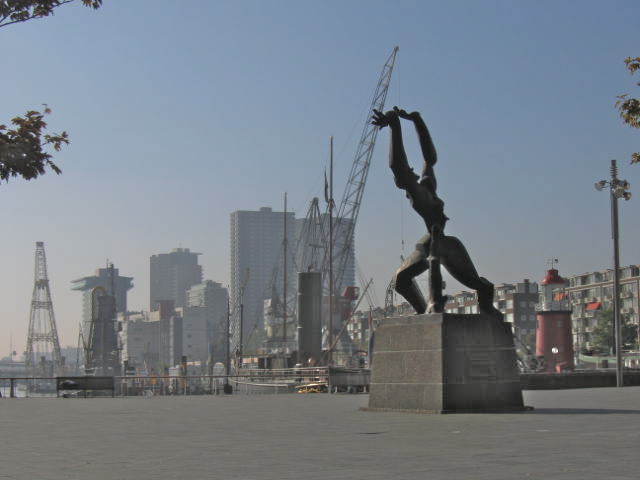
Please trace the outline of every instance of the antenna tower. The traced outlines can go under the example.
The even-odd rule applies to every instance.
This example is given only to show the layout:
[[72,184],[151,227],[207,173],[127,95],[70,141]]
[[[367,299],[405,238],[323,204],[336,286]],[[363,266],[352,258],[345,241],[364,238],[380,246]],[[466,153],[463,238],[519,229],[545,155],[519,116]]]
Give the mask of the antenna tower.
[[44,242],[36,242],[34,286],[31,304],[25,363],[27,376],[33,377],[38,376],[51,376],[63,374],[64,362],[61,353],[47,274],[46,261]]

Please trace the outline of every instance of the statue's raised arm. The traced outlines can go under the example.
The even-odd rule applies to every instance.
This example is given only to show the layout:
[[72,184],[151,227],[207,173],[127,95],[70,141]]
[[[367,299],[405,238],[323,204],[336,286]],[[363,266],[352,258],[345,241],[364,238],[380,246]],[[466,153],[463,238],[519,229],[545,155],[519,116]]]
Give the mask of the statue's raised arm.
[[[478,274],[462,242],[456,238],[445,234],[444,228],[448,218],[444,213],[444,202],[437,196],[435,174],[433,168],[438,158],[431,137],[424,121],[418,112],[409,113],[394,106],[394,109],[383,113],[374,109],[372,123],[380,128],[390,127],[390,140],[389,166],[393,173],[396,185],[407,191],[407,196],[413,208],[423,219],[428,233],[419,240],[415,251],[406,258],[395,275],[395,288],[414,308],[418,313],[429,312],[443,312],[446,297],[442,292],[442,281],[440,273],[440,264],[444,266],[454,278],[464,285],[477,291],[480,312],[492,314],[500,318],[501,314],[493,305],[493,284]],[[400,118],[413,121],[420,142],[423,158],[422,176],[418,177],[409,165],[403,143]],[[427,270],[429,271],[429,301],[426,302],[414,279]]]
[[437,153],[429,131],[419,112],[415,111],[408,114],[405,110],[394,108],[397,109],[399,117],[405,119],[412,121],[416,130],[419,140],[423,156],[424,163],[423,172],[423,177],[425,174],[425,167],[433,167],[437,161]]
[[405,190],[413,190],[418,183],[419,177],[409,165],[403,143],[399,112],[397,107],[384,113],[374,109],[374,114],[372,120],[372,124],[377,126],[381,129],[388,126],[391,130],[391,134],[389,158],[389,166],[393,173],[396,186]]

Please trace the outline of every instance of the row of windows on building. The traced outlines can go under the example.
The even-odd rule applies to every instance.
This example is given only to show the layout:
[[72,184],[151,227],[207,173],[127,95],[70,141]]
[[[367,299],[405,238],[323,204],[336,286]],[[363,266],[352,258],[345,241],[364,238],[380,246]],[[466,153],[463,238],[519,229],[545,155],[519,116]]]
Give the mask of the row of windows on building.
[[[568,287],[576,287],[589,285],[593,284],[613,281],[613,270],[611,269],[602,271],[592,272],[574,276],[568,278],[569,283]],[[631,266],[621,267],[619,275],[621,279],[625,279],[640,276],[640,266],[636,265],[629,265]]]
[[[613,308],[613,271],[612,269],[566,277],[564,286],[559,286],[556,300],[563,299],[564,307],[571,310],[572,326],[574,343],[578,349],[587,349],[591,347],[593,330],[597,324],[600,312]],[[513,324],[514,333],[535,342],[535,325],[536,313],[541,307],[537,284],[525,281],[515,284],[501,284],[496,286],[494,306],[503,313],[505,321]],[[640,265],[630,265],[620,268],[620,311],[625,322],[629,324],[640,325]],[[462,292],[452,296],[445,308],[447,313],[462,313],[469,314],[478,313],[476,295],[471,292]],[[526,289],[528,298],[523,298]],[[527,347],[534,348],[535,344]]]

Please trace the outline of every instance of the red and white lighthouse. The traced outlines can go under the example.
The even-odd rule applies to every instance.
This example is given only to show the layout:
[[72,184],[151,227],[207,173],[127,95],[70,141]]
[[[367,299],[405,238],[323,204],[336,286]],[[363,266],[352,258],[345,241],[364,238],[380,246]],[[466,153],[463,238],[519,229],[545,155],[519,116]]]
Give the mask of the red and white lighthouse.
[[539,371],[550,372],[572,371],[574,367],[574,357],[571,326],[571,308],[568,295],[565,289],[567,282],[558,275],[558,270],[550,268],[541,283],[540,296],[540,302],[538,306],[536,333],[536,356],[539,363]]

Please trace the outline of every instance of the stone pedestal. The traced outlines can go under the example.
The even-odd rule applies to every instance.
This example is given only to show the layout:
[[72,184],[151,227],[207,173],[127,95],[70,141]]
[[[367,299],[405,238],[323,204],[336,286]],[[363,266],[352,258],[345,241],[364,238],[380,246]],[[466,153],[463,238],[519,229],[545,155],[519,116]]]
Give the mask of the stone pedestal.
[[437,413],[470,412],[499,412],[524,410],[511,326],[489,315],[425,314],[385,319],[376,330],[368,410],[383,410]]

